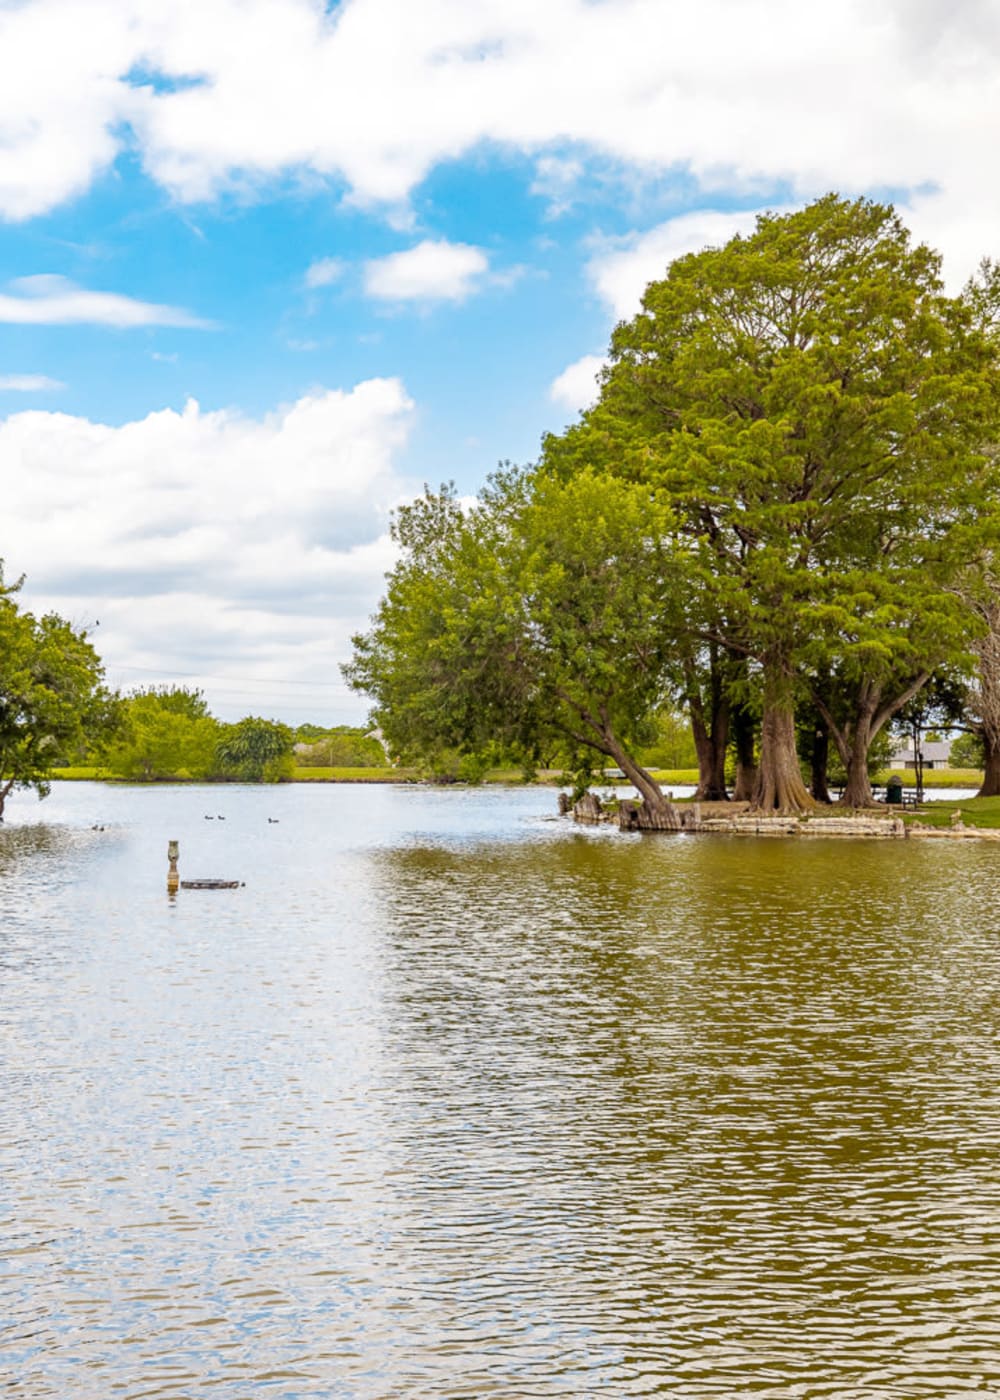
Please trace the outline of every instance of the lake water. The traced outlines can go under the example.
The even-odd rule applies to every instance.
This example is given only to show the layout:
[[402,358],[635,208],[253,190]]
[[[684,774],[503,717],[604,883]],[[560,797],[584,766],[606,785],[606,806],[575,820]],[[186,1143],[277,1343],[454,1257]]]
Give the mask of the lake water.
[[[553,820],[553,791],[400,787],[124,788],[63,784],[45,804],[17,797],[0,834],[0,1391],[19,1400],[190,1400],[595,1397],[1000,1397],[1000,850],[990,843],[873,843],[628,835]],[[245,879],[242,890],[165,895],[167,839],[181,840],[181,875]]]

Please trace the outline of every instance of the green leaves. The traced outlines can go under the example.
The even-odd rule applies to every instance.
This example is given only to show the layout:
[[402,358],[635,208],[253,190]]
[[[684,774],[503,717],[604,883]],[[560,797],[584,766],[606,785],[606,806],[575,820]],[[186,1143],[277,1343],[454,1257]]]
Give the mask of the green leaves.
[[441,743],[478,749],[491,738],[522,746],[553,730],[594,748],[638,734],[644,719],[711,648],[726,656],[731,697],[764,710],[761,800],[797,800],[790,706],[824,682],[825,723],[846,749],[849,732],[870,736],[937,665],[966,665],[979,623],[951,585],[997,547],[1000,501],[996,443],[1000,436],[1000,271],[988,263],[961,299],[944,295],[937,253],[917,245],[889,206],[828,196],[792,214],[762,216],[753,234],[678,260],[645,292],[640,315],[616,328],[598,402],[567,433],[546,439],[538,472],[500,472],[467,514],[447,487],[400,512],[394,534],[403,552],[371,631],[358,639],[348,679],[376,698],[385,732],[401,753]]
[[279,722],[250,715],[234,724],[222,726],[215,748],[215,758],[222,775],[247,782],[278,781],[291,778],[293,766],[292,755],[294,744],[294,734],[290,727]]
[[159,781],[175,778],[202,780],[212,777],[216,767],[216,747],[222,727],[208,713],[207,706],[200,692],[174,687],[138,691],[123,700],[121,730],[103,754],[103,766],[111,775],[131,781]]
[[754,234],[678,260],[646,290],[640,315],[615,329],[601,400],[562,438],[545,440],[544,468],[562,480],[586,463],[618,476],[644,481],[663,493],[695,547],[689,556],[716,635],[752,655],[764,657],[778,640],[807,665],[859,654],[862,633],[866,658],[877,668],[895,665],[901,631],[915,654],[919,632],[936,656],[963,645],[961,618],[949,609],[934,640],[919,623],[954,572],[987,548],[997,529],[998,472],[985,444],[996,440],[1000,405],[996,336],[1000,275],[988,264],[964,300],[943,295],[937,254],[912,242],[892,208],[867,201],[842,201],[831,195],[791,215],[762,217]]
[[19,610],[14,596],[21,583],[5,587],[0,563],[0,814],[7,796],[15,788],[32,788],[43,796],[48,792],[48,780],[54,765],[73,756],[89,736],[111,728],[115,720],[115,702],[103,684],[103,669],[84,633],[52,613],[39,618]]
[[402,518],[396,537],[409,548],[393,572],[371,632],[355,638],[355,657],[344,673],[351,684],[376,699],[378,717],[393,749],[411,760],[425,759],[449,745],[472,753],[495,741],[511,752],[527,756],[553,736],[607,752],[608,733],[627,741],[663,695],[677,604],[670,553],[671,525],[661,499],[648,490],[585,470],[564,481],[508,470],[491,479],[474,508],[463,514],[450,493],[428,494]]

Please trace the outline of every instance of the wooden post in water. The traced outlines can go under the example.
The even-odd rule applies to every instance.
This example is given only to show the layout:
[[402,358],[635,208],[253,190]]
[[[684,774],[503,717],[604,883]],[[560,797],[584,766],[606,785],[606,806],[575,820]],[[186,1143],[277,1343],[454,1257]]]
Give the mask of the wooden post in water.
[[167,880],[167,891],[169,895],[175,895],[179,887],[178,861],[179,855],[179,842],[171,839],[168,843],[168,856],[169,866]]

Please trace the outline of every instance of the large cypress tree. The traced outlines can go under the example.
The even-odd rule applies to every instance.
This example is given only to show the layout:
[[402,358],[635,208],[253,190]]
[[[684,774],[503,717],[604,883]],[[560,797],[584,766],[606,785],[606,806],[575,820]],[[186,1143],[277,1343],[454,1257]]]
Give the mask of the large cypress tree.
[[890,206],[830,196],[792,214],[762,216],[753,234],[678,260],[645,292],[640,315],[616,328],[599,401],[573,429],[545,443],[544,464],[563,476],[587,464],[649,483],[669,499],[686,541],[692,593],[703,600],[690,625],[747,659],[761,717],[761,751],[753,802],[762,809],[804,809],[811,805],[796,756],[794,711],[813,673],[838,668],[855,682],[856,710],[850,721],[846,757],[858,782],[876,722],[935,666],[965,651],[977,624],[943,589],[989,540],[997,495],[995,466],[983,446],[996,438],[999,381],[996,350],[973,297],[949,298],[942,289],[939,256],[912,240]]

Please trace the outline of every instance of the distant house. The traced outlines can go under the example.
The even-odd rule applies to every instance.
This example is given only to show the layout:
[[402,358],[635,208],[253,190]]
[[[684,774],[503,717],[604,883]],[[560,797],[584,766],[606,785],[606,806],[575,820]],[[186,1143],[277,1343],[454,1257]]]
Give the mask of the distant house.
[[[950,740],[942,741],[923,741],[920,751],[923,755],[923,765],[925,769],[942,769],[950,766],[950,752],[952,744]],[[915,769],[916,766],[912,740],[894,746],[892,751],[891,766]]]

